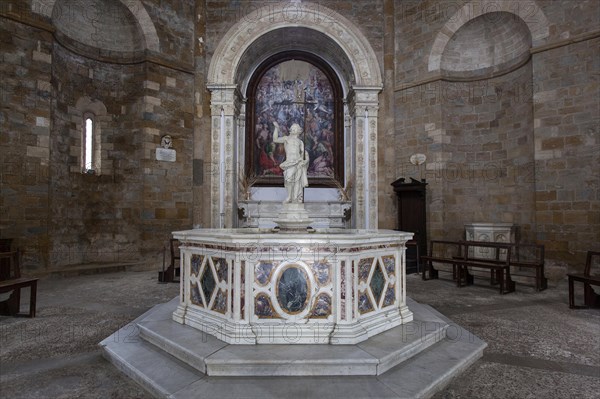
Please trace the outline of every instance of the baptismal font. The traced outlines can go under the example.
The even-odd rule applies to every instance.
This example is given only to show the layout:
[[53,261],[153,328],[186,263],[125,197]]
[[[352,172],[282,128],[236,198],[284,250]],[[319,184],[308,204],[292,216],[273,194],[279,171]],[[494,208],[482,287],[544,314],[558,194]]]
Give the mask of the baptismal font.
[[230,344],[266,344],[270,343],[303,344],[353,344],[412,320],[412,313],[406,305],[405,258],[405,244],[413,234],[387,230],[307,229],[312,221],[304,207],[303,190],[308,186],[307,171],[309,160],[300,136],[302,129],[298,124],[291,125],[288,136],[280,136],[279,124],[274,123],[273,143],[284,144],[286,159],[280,165],[284,173],[284,185],[287,195],[278,218],[274,220],[280,229],[198,229],[174,232],[173,236],[181,242],[182,266],[182,282],[180,303],[173,315],[174,320],[208,333]]

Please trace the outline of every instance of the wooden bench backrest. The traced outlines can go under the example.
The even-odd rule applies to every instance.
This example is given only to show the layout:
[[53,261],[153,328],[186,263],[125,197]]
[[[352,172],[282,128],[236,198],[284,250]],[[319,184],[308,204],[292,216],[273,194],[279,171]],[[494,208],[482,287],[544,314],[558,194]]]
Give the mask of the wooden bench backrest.
[[3,252],[0,253],[0,281],[19,278],[21,277],[20,264],[20,250],[15,250],[17,251]]
[[545,248],[543,244],[513,244],[513,249],[511,262],[515,264],[521,263],[537,265],[544,265],[545,259]]
[[170,238],[170,249],[171,259],[174,260],[180,260],[179,240],[177,239],[172,238],[171,240]]
[[[445,257],[462,256],[462,248],[459,242],[454,241],[442,240],[430,240],[429,252],[429,256],[440,256]],[[448,253],[453,252],[455,253]]]
[[584,275],[588,277],[593,276],[598,276],[600,273],[600,271],[596,269],[598,268],[594,268],[594,272],[592,275],[592,272],[593,258],[598,257],[600,258],[600,252],[594,251],[588,251],[587,254],[586,263],[584,271]]
[[[512,244],[510,243],[491,242],[485,241],[460,241],[464,247],[464,251],[467,260],[481,260],[475,256],[471,256],[469,252],[469,248],[477,247],[482,248],[490,248],[494,250],[494,255],[492,260],[499,263],[504,263],[509,264],[511,258]],[[505,258],[501,260],[501,255],[505,256]]]

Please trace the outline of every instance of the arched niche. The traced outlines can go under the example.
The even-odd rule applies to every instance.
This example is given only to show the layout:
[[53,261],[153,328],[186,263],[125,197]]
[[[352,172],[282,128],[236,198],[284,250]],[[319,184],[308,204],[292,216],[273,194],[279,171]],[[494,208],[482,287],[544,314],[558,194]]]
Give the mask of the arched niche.
[[243,145],[247,114],[247,102],[246,93],[251,77],[264,61],[283,52],[294,51],[308,53],[321,58],[328,64],[341,83],[343,102],[343,116],[339,122],[344,126],[345,155],[344,166],[346,181],[352,178],[352,227],[363,228],[377,228],[377,123],[379,103],[378,95],[382,87],[382,78],[377,56],[360,30],[340,14],[319,4],[307,3],[279,3],[256,9],[244,17],[225,34],[212,56],[208,73],[208,87],[211,92],[211,158],[213,166],[210,197],[211,201],[211,227],[231,227],[237,225],[238,183],[240,168],[244,163],[245,149]]
[[528,1],[518,0],[504,1],[482,0],[466,3],[461,7],[449,18],[447,23],[440,30],[435,39],[430,52],[428,60],[428,70],[432,72],[436,71],[440,71],[441,67],[443,54],[449,42],[456,34],[463,27],[472,20],[481,17],[487,21],[495,23],[497,17],[504,18],[506,13],[517,19],[527,27],[531,36],[532,45],[540,45],[549,34],[549,23],[543,11],[535,1]]
[[[144,50],[160,52],[160,43],[155,26],[148,13],[140,0],[80,0],[76,2],[70,2],[63,0],[31,0],[31,8],[33,12],[49,17],[57,28],[58,38],[62,39],[62,43],[88,55],[96,55],[100,51],[106,54],[105,58],[109,58],[119,55],[133,60],[144,56]],[[128,40],[114,41],[115,31],[125,33],[121,38],[128,36]],[[94,24],[88,23],[87,19],[93,19]],[[94,32],[89,31],[94,28]]]
[[[328,63],[321,58],[311,53],[295,50],[277,53],[265,60],[254,72],[245,94],[247,105],[245,140],[245,174],[255,176],[259,185],[268,186],[280,186],[283,172],[276,166],[274,159],[266,154],[266,149],[281,150],[281,146],[272,145],[273,120],[277,121],[285,132],[292,123],[298,123],[303,130],[302,139],[309,157],[308,178],[311,187],[334,187],[345,182],[343,104],[344,95],[338,76]],[[261,165],[262,159],[267,165]]]
[[[541,39],[544,17],[540,14],[540,24],[529,23],[507,6],[498,11],[482,12],[492,6],[479,8],[469,13],[469,18],[456,15],[438,35],[430,57],[430,68],[435,68],[442,78],[440,85],[443,98],[441,102],[443,133],[439,141],[443,143],[436,155],[444,161],[438,163],[444,175],[441,185],[444,192],[453,194],[454,201],[444,203],[444,230],[449,234],[462,234],[465,225],[475,220],[493,223],[513,223],[520,226],[521,237],[531,241],[535,227],[535,181],[525,176],[535,163],[533,93],[533,69],[530,50],[534,42]],[[510,192],[509,202],[504,198]],[[435,46],[443,42],[441,49]]]

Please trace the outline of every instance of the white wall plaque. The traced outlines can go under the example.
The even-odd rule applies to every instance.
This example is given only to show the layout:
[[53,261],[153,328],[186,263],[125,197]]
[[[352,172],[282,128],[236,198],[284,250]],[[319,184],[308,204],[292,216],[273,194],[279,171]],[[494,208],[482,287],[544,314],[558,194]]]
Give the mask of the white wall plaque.
[[160,148],[156,148],[156,160],[160,161],[175,162],[176,160],[176,150],[165,148],[158,147]]

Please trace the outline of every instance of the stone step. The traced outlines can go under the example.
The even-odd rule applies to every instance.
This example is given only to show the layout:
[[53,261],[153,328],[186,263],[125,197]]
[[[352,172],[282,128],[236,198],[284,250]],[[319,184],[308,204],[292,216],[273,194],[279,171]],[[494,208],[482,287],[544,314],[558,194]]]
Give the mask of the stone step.
[[141,338],[155,346],[166,352],[199,371],[203,373],[207,372],[206,358],[229,344],[219,340],[213,336],[188,326],[180,324],[172,320],[161,320],[157,321],[143,321],[138,324]]
[[[196,329],[175,322],[169,319],[147,321],[143,319],[137,323],[141,338],[170,354],[201,372],[211,376],[247,376],[338,375],[379,375],[444,338],[444,333],[447,323],[424,308],[415,303],[414,320],[384,332],[356,345],[289,345],[275,344],[253,345],[230,345]],[[163,305],[165,309],[175,310],[175,302]]]
[[[211,336],[171,321],[170,314],[177,302],[176,298],[169,303],[157,306],[103,341],[101,345],[106,358],[127,375],[156,397],[165,398],[259,397],[263,398],[340,397],[351,399],[368,396],[406,398],[429,397],[442,388],[455,376],[481,357],[486,344],[430,307],[408,300],[408,304],[421,328],[405,326],[404,333],[391,334],[389,330],[357,345],[229,345]],[[170,344],[163,348],[188,355],[192,353],[204,362],[208,375],[172,356],[153,342],[175,338],[178,344]],[[406,342],[413,353],[405,358],[396,354],[378,357],[387,350],[385,333],[394,339]],[[240,376],[210,376],[214,364],[234,370],[230,365],[243,366]],[[355,370],[368,370],[372,375],[335,375],[325,376],[334,367],[340,368],[342,374]],[[314,351],[305,351],[306,347],[337,350],[338,359],[330,357],[328,363],[325,356]],[[284,374],[295,368],[311,373],[305,376],[289,376]],[[211,344],[204,347],[204,353],[200,353],[190,345],[194,341],[197,347],[203,345],[202,339]],[[251,359],[258,349],[262,352],[262,365]],[[249,367],[257,367],[263,374],[251,371]],[[318,368],[317,372],[310,372],[309,365]],[[284,356],[289,357],[289,365],[285,367]],[[234,356],[249,356],[244,361]],[[442,335],[439,340],[430,334]],[[294,355],[299,361],[290,361]],[[222,351],[220,358],[214,356]],[[280,366],[281,371],[272,372]],[[423,348],[418,341],[424,341]]]
[[204,374],[198,372],[189,366],[151,344],[141,339],[138,324],[141,320],[164,320],[170,317],[170,308],[177,305],[177,297],[169,302],[155,306],[99,343],[104,357],[122,372],[157,398],[166,398],[181,388],[204,378]]

